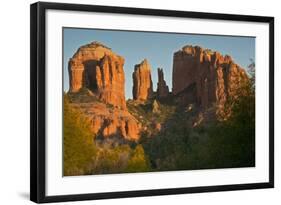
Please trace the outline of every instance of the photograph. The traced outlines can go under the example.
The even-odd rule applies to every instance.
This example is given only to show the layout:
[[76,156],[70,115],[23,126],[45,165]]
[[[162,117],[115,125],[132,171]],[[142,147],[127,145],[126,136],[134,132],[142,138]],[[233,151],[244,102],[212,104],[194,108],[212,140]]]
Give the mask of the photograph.
[[256,163],[255,142],[255,98],[255,88],[256,36],[217,35],[213,34],[160,32],[71,27],[62,27],[62,73],[62,103],[63,143],[62,170],[63,176],[73,176],[111,174],[125,174],[141,172],[162,172],[255,167]]
[[30,200],[39,203],[91,200],[214,192],[274,188],[274,22],[274,16],[253,15],[249,12],[234,14],[219,11],[212,13],[197,9],[193,11],[168,8],[150,8],[81,4],[38,2],[30,5],[30,191]]

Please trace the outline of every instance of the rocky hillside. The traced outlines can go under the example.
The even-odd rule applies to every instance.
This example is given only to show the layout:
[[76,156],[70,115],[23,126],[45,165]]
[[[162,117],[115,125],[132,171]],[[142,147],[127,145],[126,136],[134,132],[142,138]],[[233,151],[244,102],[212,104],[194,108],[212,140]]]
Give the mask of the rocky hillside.
[[170,118],[175,111],[182,112],[196,110],[189,119],[189,124],[196,126],[205,120],[226,120],[229,116],[226,112],[225,105],[229,99],[233,99],[237,95],[237,91],[248,79],[246,72],[228,55],[224,56],[219,53],[196,46],[185,46],[174,54],[173,63],[172,92],[170,92],[165,80],[163,69],[158,68],[158,75],[157,90],[153,92],[153,84],[151,74],[152,69],[147,59],[145,59],[140,63],[135,65],[132,75],[133,81],[132,93],[134,98],[126,103],[124,90],[125,82],[125,76],[123,66],[125,61],[123,57],[119,56],[106,46],[98,42],[94,42],[80,47],[69,61],[69,78],[70,88],[68,94],[73,107],[81,110],[88,118],[92,126],[92,132],[103,139],[113,137],[123,140],[138,141],[143,132],[153,133],[158,132],[165,127],[169,127]]

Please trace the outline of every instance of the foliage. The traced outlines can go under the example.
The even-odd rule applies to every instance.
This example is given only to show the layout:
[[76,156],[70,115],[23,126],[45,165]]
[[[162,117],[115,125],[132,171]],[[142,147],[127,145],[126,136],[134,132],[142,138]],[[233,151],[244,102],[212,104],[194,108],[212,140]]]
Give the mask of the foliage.
[[126,167],[126,172],[145,172],[150,170],[150,167],[149,162],[146,156],[143,148],[142,145],[137,145],[135,149],[133,150],[131,154],[131,158],[129,159],[127,169]]
[[64,94],[64,99],[64,145],[63,149],[64,167],[64,176],[78,175],[97,174],[122,173],[127,172],[142,172],[150,170],[149,161],[144,152],[142,145],[138,145],[135,147],[126,144],[114,146],[110,144],[100,144],[96,143],[96,140],[90,129],[90,124],[86,117],[76,108],[71,105],[68,94]]
[[99,149],[92,165],[92,174],[107,174],[114,173],[135,172],[142,172],[149,171],[149,163],[143,149],[141,145],[137,145],[135,149],[126,144],[123,145],[119,145],[115,147],[109,146],[104,145],[99,147]]
[[90,130],[90,126],[89,123],[78,110],[76,110],[70,106],[69,100],[67,95],[64,95],[64,131],[63,129],[64,136],[63,141],[64,147],[63,145],[64,168],[64,175],[80,175],[89,173],[91,169],[89,165],[92,160],[92,157],[95,155],[96,149],[93,143],[93,135]]

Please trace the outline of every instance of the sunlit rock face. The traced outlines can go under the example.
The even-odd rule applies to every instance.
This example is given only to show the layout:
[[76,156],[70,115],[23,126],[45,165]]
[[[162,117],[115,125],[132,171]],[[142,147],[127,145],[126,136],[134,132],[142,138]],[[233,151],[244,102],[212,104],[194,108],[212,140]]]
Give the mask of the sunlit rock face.
[[[127,111],[125,97],[125,78],[123,66],[124,64],[124,58],[116,54],[108,47],[96,41],[80,47],[70,60],[68,68],[69,72],[69,94],[75,96],[76,101],[71,104],[81,111],[82,111],[90,122],[92,132],[97,136],[102,136],[103,138],[116,137],[126,140],[131,140],[135,141],[139,139],[140,125],[136,119]],[[81,94],[86,91],[86,95]]]
[[183,96],[182,98],[191,102],[195,102],[202,108],[207,108],[215,104],[217,107],[217,113],[221,112],[227,99],[230,97],[235,97],[236,91],[248,78],[245,70],[235,63],[229,55],[223,56],[218,52],[214,52],[208,49],[204,49],[198,46],[184,46],[182,49],[174,53],[173,62],[173,85],[172,92],[175,96],[179,95]]
[[102,44],[98,42],[93,42],[83,46],[81,46],[69,61],[69,67],[68,65],[69,75],[69,92],[78,92],[81,88],[85,88],[89,89],[101,100],[106,103],[108,103],[119,108],[126,109],[125,96],[124,91],[124,87],[125,79],[123,67],[124,63],[124,58],[116,54],[109,48]]
[[141,125],[139,123],[128,111],[112,107],[107,107],[109,106],[102,102],[92,102],[86,103],[82,102],[75,102],[71,105],[81,111],[86,117],[89,121],[91,126],[90,125],[91,130],[95,136],[101,136],[104,138],[117,137],[121,139],[137,141],[139,138]]
[[145,101],[151,98],[153,94],[153,85],[151,75],[151,68],[147,60],[145,59],[139,64],[135,65],[134,71],[132,76],[133,78],[133,98],[134,100]]

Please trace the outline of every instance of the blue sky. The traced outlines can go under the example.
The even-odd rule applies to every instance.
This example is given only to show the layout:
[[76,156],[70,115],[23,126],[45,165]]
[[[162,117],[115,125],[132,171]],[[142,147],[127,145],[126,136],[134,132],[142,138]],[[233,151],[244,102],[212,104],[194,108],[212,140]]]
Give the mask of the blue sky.
[[245,68],[250,64],[250,59],[255,60],[255,37],[243,37],[223,36],[211,35],[189,34],[160,33],[154,32],[112,31],[114,30],[83,29],[63,28],[64,36],[63,43],[64,54],[63,58],[64,80],[64,90],[67,91],[69,87],[69,81],[67,64],[69,60],[80,46],[87,44],[93,41],[98,41],[111,48],[116,53],[124,57],[125,59],[124,69],[125,73],[125,89],[126,99],[132,98],[132,74],[134,69],[134,65],[140,63],[145,58],[148,60],[152,68],[152,78],[154,90],[156,90],[157,82],[157,68],[160,67],[164,69],[164,77],[171,91],[172,85],[172,71],[173,53],[177,51],[186,45],[196,45],[217,51],[224,55],[227,54],[233,57],[236,63]]

